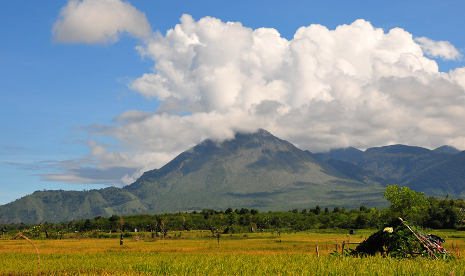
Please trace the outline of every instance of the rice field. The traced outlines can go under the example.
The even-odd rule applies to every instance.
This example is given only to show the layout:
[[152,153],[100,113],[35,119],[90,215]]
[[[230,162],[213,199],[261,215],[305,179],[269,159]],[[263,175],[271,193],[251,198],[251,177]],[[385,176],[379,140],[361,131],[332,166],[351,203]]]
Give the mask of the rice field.
[[[420,258],[403,260],[379,256],[364,258],[359,258],[329,255],[337,249],[341,251],[341,242],[360,242],[370,235],[371,231],[360,231],[355,235],[348,235],[341,231],[328,231],[288,233],[257,233],[222,235],[219,243],[208,231],[170,232],[168,238],[152,238],[150,233],[141,233],[130,238],[125,238],[123,246],[119,245],[119,239],[92,239],[76,237],[58,240],[33,240],[40,253],[40,273],[46,275],[205,275],[383,275],[465,275],[465,262],[462,257],[465,252],[465,232],[455,231],[433,231],[446,239],[446,248],[458,256],[454,261],[432,260]],[[39,272],[36,250],[24,239],[3,238],[0,242],[0,275],[33,275]],[[316,250],[318,244],[318,256]]]

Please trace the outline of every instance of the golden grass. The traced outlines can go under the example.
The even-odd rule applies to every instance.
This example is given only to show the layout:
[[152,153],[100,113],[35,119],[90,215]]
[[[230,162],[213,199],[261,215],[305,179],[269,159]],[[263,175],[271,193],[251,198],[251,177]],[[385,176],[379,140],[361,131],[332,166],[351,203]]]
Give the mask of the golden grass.
[[[335,248],[334,244],[350,238],[350,242],[360,242],[369,235],[371,231],[361,231],[360,234],[350,236],[339,233],[327,233],[305,232],[283,234],[279,237],[271,233],[262,233],[223,235],[218,246],[216,239],[212,238],[210,233],[205,231],[182,232],[181,238],[159,239],[153,240],[147,235],[139,240],[127,238],[121,247],[118,239],[86,239],[34,240],[42,256],[42,272],[51,275],[80,275],[110,275],[114,274],[127,275],[153,274],[158,275],[183,275],[187,274],[200,275],[229,275],[233,274],[252,275],[300,274],[305,275],[447,275],[453,271],[458,275],[465,275],[465,262],[461,257],[465,243],[465,233],[454,231],[435,233],[446,238],[446,245],[454,244],[455,252],[459,254],[459,260],[451,261],[421,259],[405,260],[377,257],[365,258],[337,257],[329,255]],[[0,240],[0,274],[37,274],[37,261],[34,249],[25,240]],[[315,247],[318,243],[320,256],[316,256]],[[172,232],[171,237],[180,232]]]

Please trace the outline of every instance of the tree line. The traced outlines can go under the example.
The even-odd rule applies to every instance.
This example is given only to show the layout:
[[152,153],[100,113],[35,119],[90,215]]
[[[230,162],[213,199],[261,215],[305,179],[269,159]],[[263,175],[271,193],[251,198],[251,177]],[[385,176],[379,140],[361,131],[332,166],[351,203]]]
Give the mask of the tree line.
[[461,199],[439,199],[432,197],[426,198],[423,193],[418,193],[408,188],[390,184],[385,191],[384,196],[391,203],[390,207],[385,209],[369,208],[362,206],[356,209],[347,210],[343,207],[324,208],[317,206],[307,209],[295,209],[283,212],[260,212],[255,209],[234,209],[217,210],[207,209],[185,213],[154,214],[103,217],[99,216],[89,219],[57,223],[43,223],[34,225],[16,224],[0,225],[0,234],[11,233],[22,231],[33,237],[59,238],[69,233],[75,233],[96,232],[105,237],[105,233],[134,232],[151,232],[155,235],[167,235],[168,231],[197,230],[210,230],[213,234],[224,233],[236,233],[266,231],[303,231],[313,229],[325,229],[329,228],[352,229],[380,228],[399,216],[419,226],[438,229],[444,228],[465,230],[465,201]]

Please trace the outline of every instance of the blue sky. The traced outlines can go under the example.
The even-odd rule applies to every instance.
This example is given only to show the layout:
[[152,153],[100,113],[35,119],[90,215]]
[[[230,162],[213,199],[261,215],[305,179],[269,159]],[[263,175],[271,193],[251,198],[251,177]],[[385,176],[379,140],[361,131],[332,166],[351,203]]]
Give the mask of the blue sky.
[[[146,73],[153,72],[153,67],[159,60],[140,54],[134,47],[149,44],[127,33],[120,34],[119,41],[95,44],[60,42],[54,41],[52,30],[61,10],[67,3],[63,1],[5,1],[0,10],[0,31],[2,38],[0,45],[0,99],[0,204],[4,204],[37,190],[48,189],[89,189],[103,187],[112,183],[92,183],[91,177],[84,182],[52,179],[43,175],[69,173],[60,165],[60,161],[76,162],[80,167],[89,169],[96,167],[110,169],[128,166],[135,170],[147,168],[134,165],[143,161],[127,161],[105,167],[105,157],[93,156],[91,151],[96,148],[89,145],[89,140],[101,144],[107,152],[142,152],[127,144],[133,140],[123,138],[117,134],[96,134],[88,126],[96,126],[101,133],[102,126],[117,127],[121,125],[115,118],[126,111],[133,110],[154,113],[163,101],[159,95],[150,97],[134,88],[131,83]],[[190,14],[196,22],[207,15],[225,21],[241,22],[243,26],[253,29],[263,27],[276,29],[286,40],[292,40],[297,29],[312,24],[321,24],[331,30],[342,24],[350,24],[357,19],[366,19],[373,27],[382,28],[386,32],[395,27],[401,28],[415,37],[426,37],[434,41],[449,41],[461,55],[465,54],[465,21],[462,14],[465,9],[464,1],[228,1],[153,1],[131,0],[130,4],[145,15],[153,31],[158,31],[163,35],[177,24],[183,14]],[[403,142],[428,146],[451,140],[451,135],[433,133],[434,139],[426,141],[397,136],[385,141],[377,140],[366,142],[361,141],[357,146],[365,147],[387,142]],[[200,130],[194,134],[188,134],[189,141],[162,153],[154,146],[152,150],[153,154],[163,154],[164,158],[148,163],[157,164],[182,150],[182,146],[188,146],[218,133]],[[446,72],[465,66],[463,57],[446,59],[436,56],[427,56],[439,64],[439,71]],[[304,140],[313,138],[302,133],[294,135],[276,127],[276,132],[304,147],[311,148],[324,148],[317,143],[306,145]],[[170,134],[155,133],[153,137],[166,137]],[[183,111],[191,114],[193,110],[187,109]],[[443,130],[448,133],[457,133],[450,130]],[[251,130],[259,123],[254,123]],[[347,141],[358,141],[354,138]]]

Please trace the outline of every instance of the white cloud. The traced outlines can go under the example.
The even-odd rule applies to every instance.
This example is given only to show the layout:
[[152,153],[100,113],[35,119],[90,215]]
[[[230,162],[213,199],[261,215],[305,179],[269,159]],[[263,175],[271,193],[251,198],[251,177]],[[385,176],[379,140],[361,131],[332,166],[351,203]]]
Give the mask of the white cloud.
[[[368,21],[360,20],[330,30],[320,24],[299,28],[292,39],[282,38],[277,30],[269,28],[250,29],[237,22],[223,22],[217,18],[205,17],[197,21],[188,15],[183,15],[179,24],[162,35],[154,35],[138,48],[140,53],[154,61],[153,69],[131,83],[131,87],[148,98],[156,98],[162,103],[154,113],[129,111],[118,116],[114,125],[93,128],[91,134],[114,137],[119,141],[121,152],[109,152],[106,145],[91,144],[92,158],[103,167],[130,167],[138,170],[133,174],[126,174],[122,181],[129,183],[146,170],[160,167],[176,155],[206,138],[221,140],[232,138],[235,131],[252,131],[263,128],[306,149],[316,152],[336,147],[355,146],[364,148],[395,143],[434,147],[446,144],[465,150],[465,130],[459,122],[465,121],[465,68],[460,68],[447,73],[439,72],[437,63],[424,55],[425,44],[413,39],[412,34],[400,28],[395,28],[388,31],[373,27]],[[457,56],[450,51],[441,50],[431,54],[451,58]]]
[[425,53],[430,56],[435,57],[439,57],[446,60],[455,60],[461,57],[460,53],[450,42],[446,41],[434,41],[428,38],[424,37],[419,37],[414,40],[419,43]]
[[123,33],[127,33],[138,38],[145,38],[151,34],[151,28],[144,14],[131,5],[130,3],[119,0],[69,0],[66,6],[61,9],[59,17],[53,27],[52,33],[55,41],[61,42],[80,43],[100,43],[115,42],[119,39],[119,35]]
[[465,89],[465,67],[461,67],[463,68],[456,68],[456,69],[451,71],[450,73],[452,80]]

